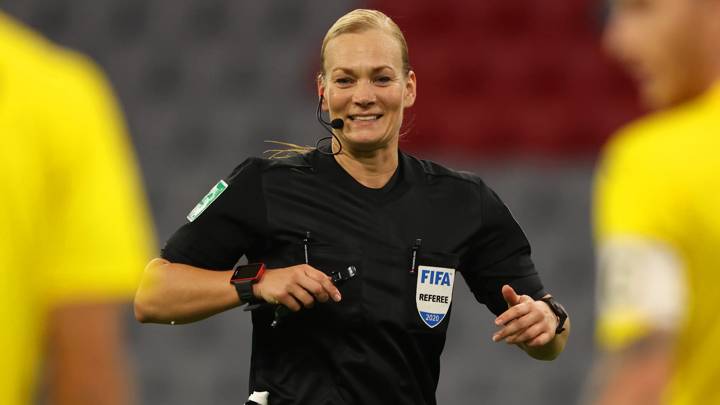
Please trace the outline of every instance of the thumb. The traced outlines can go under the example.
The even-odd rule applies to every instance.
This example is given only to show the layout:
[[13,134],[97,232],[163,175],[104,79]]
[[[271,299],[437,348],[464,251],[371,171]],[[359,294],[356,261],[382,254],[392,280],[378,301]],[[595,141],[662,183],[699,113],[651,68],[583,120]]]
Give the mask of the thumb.
[[504,299],[508,305],[510,307],[514,306],[520,303],[520,298],[515,291],[510,285],[507,284],[503,286],[501,291]]

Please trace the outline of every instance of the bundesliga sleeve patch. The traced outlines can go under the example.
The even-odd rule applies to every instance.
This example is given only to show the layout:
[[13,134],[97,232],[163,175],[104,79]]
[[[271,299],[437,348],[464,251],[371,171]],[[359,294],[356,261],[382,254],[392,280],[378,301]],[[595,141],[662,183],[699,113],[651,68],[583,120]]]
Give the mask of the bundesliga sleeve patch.
[[224,180],[220,180],[210,191],[207,195],[203,197],[201,201],[197,204],[187,216],[187,219],[191,222],[201,215],[205,210],[209,206],[227,189],[228,185]]
[[428,327],[433,328],[440,324],[446,316],[451,304],[454,283],[455,269],[449,268],[426,266],[418,266],[418,272],[416,294],[416,306],[421,319]]

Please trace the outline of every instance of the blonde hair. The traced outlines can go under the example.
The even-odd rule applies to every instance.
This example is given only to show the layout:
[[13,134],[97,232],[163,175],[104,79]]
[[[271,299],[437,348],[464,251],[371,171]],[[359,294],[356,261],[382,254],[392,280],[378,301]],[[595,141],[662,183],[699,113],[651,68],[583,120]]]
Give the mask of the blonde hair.
[[298,155],[302,155],[310,152],[316,149],[315,147],[298,145],[293,143],[271,140],[267,140],[264,142],[271,144],[277,145],[277,148],[265,150],[263,153],[266,154],[268,159],[283,159],[288,158],[292,156]]
[[323,39],[320,58],[321,66],[318,76],[319,81],[325,79],[325,53],[327,45],[329,41],[345,33],[358,33],[373,29],[382,30],[393,36],[398,42],[401,48],[402,68],[405,75],[409,73],[411,69],[409,61],[408,47],[404,35],[396,23],[389,17],[380,11],[367,9],[356,9],[340,17],[330,28]]

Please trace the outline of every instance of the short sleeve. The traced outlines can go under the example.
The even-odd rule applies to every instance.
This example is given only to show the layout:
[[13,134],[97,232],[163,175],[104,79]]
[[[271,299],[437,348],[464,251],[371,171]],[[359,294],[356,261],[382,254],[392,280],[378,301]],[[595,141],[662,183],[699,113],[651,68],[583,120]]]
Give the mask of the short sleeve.
[[[261,230],[266,220],[264,197],[262,193],[261,170],[257,159],[248,159],[236,168],[227,178],[216,185],[198,205],[189,216],[189,221],[177,230],[167,242],[162,251],[162,257],[169,261],[214,270],[228,270],[260,240]],[[219,188],[226,187],[218,194]]]
[[619,134],[606,150],[597,170],[594,187],[594,228],[596,239],[601,242],[615,236],[627,236],[644,237],[665,242],[678,248],[677,241],[681,239],[684,217],[681,199],[688,194],[678,186],[683,183],[674,178],[679,175],[673,168],[672,152],[667,153],[659,146],[645,141],[637,135],[644,135],[633,132]]
[[531,258],[531,250],[528,240],[508,209],[496,194],[488,187],[481,185],[479,192],[479,202],[481,206],[478,231],[472,240],[468,250],[461,263],[461,273],[478,301],[484,304],[494,313],[498,315],[507,310],[507,305],[503,298],[501,291],[503,285],[509,284],[520,294],[525,294],[537,299],[545,295],[544,289]]

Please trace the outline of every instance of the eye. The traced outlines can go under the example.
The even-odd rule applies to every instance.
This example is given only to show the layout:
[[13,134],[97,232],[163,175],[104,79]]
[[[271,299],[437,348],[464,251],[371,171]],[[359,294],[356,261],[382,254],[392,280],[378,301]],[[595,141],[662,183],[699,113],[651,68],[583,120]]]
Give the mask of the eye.
[[334,81],[338,86],[342,87],[346,87],[352,84],[353,83],[353,79],[349,77],[339,77],[334,80]]
[[375,82],[381,85],[385,85],[389,84],[393,81],[392,77],[384,75],[382,76],[378,76],[375,80]]

